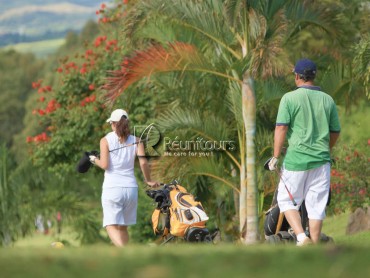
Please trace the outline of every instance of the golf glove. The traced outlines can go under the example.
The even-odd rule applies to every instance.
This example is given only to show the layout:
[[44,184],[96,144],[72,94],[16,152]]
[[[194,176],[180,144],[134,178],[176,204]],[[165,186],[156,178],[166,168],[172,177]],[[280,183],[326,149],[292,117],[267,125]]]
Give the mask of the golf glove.
[[93,164],[95,164],[95,159],[98,157],[94,155],[89,155],[90,162]]
[[272,159],[271,157],[268,163],[268,167],[270,171],[273,171],[277,169],[278,159],[276,157],[272,157]]

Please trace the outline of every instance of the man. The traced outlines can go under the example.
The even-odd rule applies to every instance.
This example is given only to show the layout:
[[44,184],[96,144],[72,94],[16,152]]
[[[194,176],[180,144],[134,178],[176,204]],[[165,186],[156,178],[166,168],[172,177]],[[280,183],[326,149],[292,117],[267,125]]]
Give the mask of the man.
[[[277,166],[284,142],[287,136],[289,146],[283,162],[277,200],[280,210],[284,215],[297,236],[297,245],[301,246],[319,242],[327,202],[330,188],[330,152],[339,137],[340,127],[336,105],[330,96],[321,91],[320,87],[313,85],[317,70],[315,63],[307,59],[302,59],[297,62],[293,71],[297,88],[293,91],[285,94],[282,98],[279,106],[274,137],[274,152],[268,166],[271,171],[277,170]],[[309,230],[310,238],[306,236],[298,210],[304,199],[309,219]],[[292,202],[293,197],[297,205]]]

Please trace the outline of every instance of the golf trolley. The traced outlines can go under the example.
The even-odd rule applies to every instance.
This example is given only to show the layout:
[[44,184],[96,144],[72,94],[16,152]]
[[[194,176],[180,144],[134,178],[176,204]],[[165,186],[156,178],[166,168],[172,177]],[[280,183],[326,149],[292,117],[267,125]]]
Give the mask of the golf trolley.
[[[277,204],[277,191],[276,189],[274,196],[272,204],[269,210],[265,214],[266,216],[264,224],[264,229],[265,239],[267,243],[274,244],[278,244],[295,243],[297,240],[296,236],[285,217],[284,213],[280,213],[280,210]],[[306,235],[309,237],[309,220],[307,214],[307,212],[304,200],[300,207],[299,212],[300,213],[302,226],[305,230]],[[320,242],[325,243],[332,243],[333,239],[325,234],[321,232],[320,238]]]
[[153,230],[156,235],[161,235],[164,244],[170,241],[179,239],[188,242],[202,242],[209,243],[213,242],[214,235],[211,235],[209,231],[206,227],[206,221],[209,219],[201,203],[194,198],[192,194],[188,193],[185,188],[178,184],[179,183],[175,180],[168,184],[161,184],[163,188],[147,190],[146,193],[157,205],[152,215],[152,220]]
[[[297,238],[293,230],[290,226],[283,213],[281,213],[277,203],[277,199],[278,189],[276,189],[273,198],[272,204],[269,210],[265,214],[266,216],[264,224],[264,230],[266,242],[274,244],[283,243],[296,242]],[[299,208],[299,212],[301,217],[301,224],[304,229],[307,236],[310,237],[309,232],[309,221],[305,204],[304,200]],[[278,175],[280,179],[283,183],[291,201],[296,207],[297,204],[289,190],[278,169],[276,167],[275,171]],[[333,242],[333,239],[322,233],[321,233],[320,237],[320,241],[324,243]],[[269,163],[273,158],[269,158],[264,164],[264,169],[269,171]],[[330,191],[327,206],[330,204]]]

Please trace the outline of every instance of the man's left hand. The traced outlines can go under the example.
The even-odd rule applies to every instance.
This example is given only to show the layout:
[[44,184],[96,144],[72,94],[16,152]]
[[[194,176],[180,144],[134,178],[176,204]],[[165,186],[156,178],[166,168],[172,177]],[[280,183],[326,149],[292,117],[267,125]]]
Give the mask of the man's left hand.
[[264,167],[266,170],[275,171],[277,169],[278,159],[279,158],[274,157],[269,158],[266,162],[265,161]]

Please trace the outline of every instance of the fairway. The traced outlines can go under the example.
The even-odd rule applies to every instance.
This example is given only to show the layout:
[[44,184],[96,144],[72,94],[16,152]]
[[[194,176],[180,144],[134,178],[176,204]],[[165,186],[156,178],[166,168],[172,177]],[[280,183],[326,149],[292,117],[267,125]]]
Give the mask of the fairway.
[[203,245],[183,245],[179,244],[159,247],[147,246],[131,246],[125,249],[120,249],[104,246],[56,249],[50,248],[37,248],[1,249],[0,258],[1,277],[284,277],[292,275],[300,277],[352,277],[369,277],[370,269],[368,262],[370,251],[369,247],[332,246],[324,246],[300,248],[293,246],[248,246],[222,245],[211,246]]
[[170,244],[159,246],[153,244],[131,244],[127,248],[121,249],[107,245],[79,246],[70,232],[66,231],[58,238],[69,241],[70,245],[60,249],[50,247],[52,242],[59,239],[53,234],[47,235],[38,234],[18,241],[13,248],[6,248],[0,249],[0,259],[1,277],[171,277],[284,277],[292,275],[300,277],[365,277],[370,277],[370,266],[368,262],[370,255],[370,231],[364,232],[349,236],[345,234],[345,230],[349,213],[327,218],[323,231],[334,238],[335,243],[331,245],[322,245],[299,248],[291,244],[283,245],[271,245],[263,243],[251,246],[222,242],[214,245],[194,244]]

